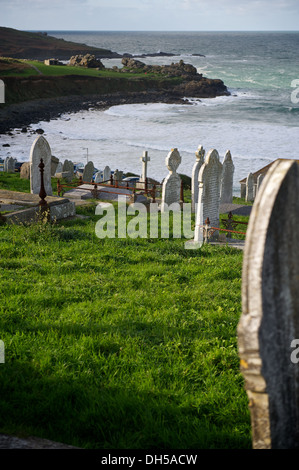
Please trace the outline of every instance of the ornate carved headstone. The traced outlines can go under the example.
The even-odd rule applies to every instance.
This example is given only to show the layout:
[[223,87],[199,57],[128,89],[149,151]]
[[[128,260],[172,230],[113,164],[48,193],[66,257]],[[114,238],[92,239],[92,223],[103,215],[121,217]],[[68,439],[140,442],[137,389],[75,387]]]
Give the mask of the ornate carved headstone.
[[[217,149],[211,149],[206,156],[205,162],[200,169],[198,177],[199,185],[198,201],[196,219],[194,242],[200,242],[202,238],[202,230],[207,218],[209,218],[211,227],[219,227],[220,192],[220,188],[222,173],[222,165],[219,159],[219,155]],[[217,238],[219,234],[217,230],[213,238]]]
[[82,176],[83,182],[90,183],[92,180],[93,175],[94,171],[94,165],[92,161],[89,161],[85,166],[83,173],[83,178]]
[[[244,376],[251,414],[253,445],[256,449],[263,448],[284,449],[299,448],[299,366],[298,362],[299,328],[299,298],[298,294],[299,266],[299,197],[299,168],[297,163],[291,160],[282,160],[277,162],[270,168],[254,203],[249,222],[246,238],[244,254],[242,288],[242,314],[238,327],[238,344],[241,363],[241,370]],[[297,344],[297,351],[292,348]]]
[[228,203],[232,203],[233,199],[233,184],[234,166],[231,155],[231,152],[228,150],[225,155],[223,163],[223,167],[221,183],[220,194],[220,203],[223,204]]
[[245,200],[248,202],[252,202],[254,199],[254,178],[252,173],[249,173],[246,180],[246,189]]
[[35,194],[39,194],[40,191],[41,179],[39,166],[41,157],[43,159],[44,167],[44,185],[47,196],[52,196],[51,175],[51,150],[49,145],[46,139],[41,135],[35,139],[31,147],[30,156],[30,179],[31,193]]
[[162,192],[161,211],[164,212],[166,208],[165,204],[168,206],[174,203],[180,203],[181,185],[181,179],[177,172],[177,168],[178,168],[181,162],[181,158],[180,154],[176,148],[173,148],[168,154],[166,158],[165,163],[169,171],[169,175],[164,179],[162,187]]
[[192,212],[196,212],[196,206],[198,199],[198,174],[200,169],[204,162],[204,159],[205,151],[203,148],[203,146],[199,146],[198,149],[195,154],[196,158],[196,161],[192,168],[191,189],[191,202],[192,206],[191,207]]

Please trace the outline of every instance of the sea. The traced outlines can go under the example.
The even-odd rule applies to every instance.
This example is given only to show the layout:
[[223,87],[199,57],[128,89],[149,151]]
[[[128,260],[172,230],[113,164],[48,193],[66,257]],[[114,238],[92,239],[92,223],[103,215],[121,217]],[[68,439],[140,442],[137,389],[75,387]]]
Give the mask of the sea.
[[[127,53],[135,55],[163,52],[176,54],[172,57],[149,57],[138,59],[147,64],[168,64],[182,60],[195,66],[205,77],[222,79],[232,95],[208,99],[198,99],[187,95],[188,105],[159,103],[149,104],[133,104],[114,106],[104,110],[92,109],[62,115],[60,119],[32,124],[32,129],[42,128],[54,155],[62,161],[69,159],[75,162],[93,161],[96,168],[101,170],[108,164],[110,168],[141,175],[141,157],[146,150],[150,158],[147,175],[161,182],[168,172],[164,161],[172,148],[177,148],[183,158],[178,172],[191,176],[196,151],[201,144],[207,153],[211,149],[217,149],[222,162],[227,149],[231,152],[235,168],[234,177],[234,195],[240,195],[239,181],[278,158],[299,159],[299,32],[168,32],[74,31],[46,31],[49,35],[67,40],[109,49],[120,54]],[[32,143],[36,136],[32,134],[23,134],[16,128],[12,136],[2,135],[0,139],[0,157],[12,156],[21,161],[28,161]],[[102,59],[106,67],[121,66],[121,59]],[[3,147],[8,142],[11,147]]]

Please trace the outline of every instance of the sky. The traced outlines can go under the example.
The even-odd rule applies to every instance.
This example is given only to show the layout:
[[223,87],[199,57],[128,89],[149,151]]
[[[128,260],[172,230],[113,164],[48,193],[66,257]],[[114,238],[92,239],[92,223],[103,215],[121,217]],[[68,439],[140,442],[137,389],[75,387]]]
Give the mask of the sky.
[[109,30],[120,31],[223,31],[298,30],[299,20],[299,0],[294,0],[0,0],[0,25],[22,30],[73,30],[96,31]]

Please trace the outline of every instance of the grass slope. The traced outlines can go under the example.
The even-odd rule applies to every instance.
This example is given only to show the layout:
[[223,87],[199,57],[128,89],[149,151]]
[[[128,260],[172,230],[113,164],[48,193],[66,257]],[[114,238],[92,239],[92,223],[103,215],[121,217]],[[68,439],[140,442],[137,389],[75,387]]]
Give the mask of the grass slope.
[[251,448],[249,410],[239,366],[236,330],[241,311],[241,284],[242,252],[225,247],[204,246],[200,251],[185,250],[183,239],[133,239],[129,238],[97,239],[94,226],[99,219],[94,205],[78,211],[91,218],[64,222],[56,225],[0,226],[0,284],[3,292],[0,310],[0,337],[5,343],[5,363],[0,366],[0,432],[38,436],[86,448],[117,449],[182,449]]
[[[37,76],[42,75],[46,77],[75,75],[91,77],[124,78],[136,79],[141,78],[160,80],[165,80],[165,76],[155,73],[136,72],[133,74],[129,72],[124,72],[120,73],[109,69],[97,70],[97,69],[74,66],[45,65],[42,61],[24,60],[10,58],[0,57],[0,76],[5,77],[20,77]],[[183,82],[180,77],[173,77],[167,80],[174,84]]]

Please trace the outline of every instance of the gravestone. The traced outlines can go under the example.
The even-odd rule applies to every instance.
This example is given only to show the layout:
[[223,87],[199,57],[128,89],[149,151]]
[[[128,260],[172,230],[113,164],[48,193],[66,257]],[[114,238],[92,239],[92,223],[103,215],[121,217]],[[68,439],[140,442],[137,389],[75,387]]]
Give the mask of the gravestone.
[[142,173],[141,177],[140,182],[145,182],[147,177],[147,164],[150,160],[150,158],[147,151],[144,151],[143,156],[139,158],[142,162]]
[[63,164],[60,162],[58,162],[56,169],[55,174],[58,174],[63,172]]
[[60,160],[56,157],[52,155],[51,160],[51,176],[55,176],[56,171],[57,173],[57,168],[59,161]]
[[94,165],[92,161],[90,161],[85,165],[82,178],[83,180],[83,182],[89,183],[92,181],[94,170]]
[[[207,155],[205,161],[200,170],[198,176],[199,188],[194,240],[196,242],[202,242],[202,232],[206,219],[209,218],[211,227],[219,227],[220,192],[220,187],[222,175],[222,165],[219,159],[219,155],[217,149],[211,149]],[[212,237],[217,240],[219,233],[217,230]]]
[[[71,182],[74,177],[74,167],[73,162],[67,159],[66,159],[63,164],[62,174],[63,172],[64,174],[64,178],[69,182]],[[58,173],[58,171],[55,172]]]
[[191,193],[191,204],[192,204],[191,208],[192,212],[196,212],[196,206],[198,199],[198,174],[200,169],[204,162],[204,159],[205,151],[202,146],[199,146],[198,149],[195,154],[196,158],[196,162],[193,166],[192,171]]
[[246,197],[246,181],[243,183],[241,183],[240,192],[240,197],[243,199],[247,198]]
[[246,189],[245,200],[248,202],[252,202],[254,199],[254,178],[252,173],[249,173],[246,180]]
[[116,181],[119,182],[121,181],[123,176],[123,172],[118,170],[119,169],[116,169],[113,175],[113,179],[115,183]]
[[20,177],[21,179],[25,179],[29,180],[30,178],[30,162],[26,162],[24,163],[23,163],[20,169]]
[[161,213],[167,211],[167,206],[168,206],[174,203],[180,203],[181,187],[181,179],[177,171],[178,168],[181,162],[181,156],[177,148],[173,148],[168,154],[166,158],[165,163],[169,171],[169,175],[164,179],[162,187]]
[[111,170],[109,166],[105,166],[104,170],[103,171],[103,181],[105,182],[110,181]]
[[16,160],[12,157],[7,157],[4,162],[4,172],[10,173],[14,173],[15,171],[15,162]]
[[102,171],[99,171],[95,174],[94,183],[100,183],[102,181],[102,177],[103,173]]
[[238,327],[238,343],[241,371],[244,377],[251,415],[253,449],[299,449],[299,443],[299,328],[299,301],[298,290],[299,268],[299,226],[298,222],[299,210],[299,166],[294,160],[279,160],[269,169],[252,209],[247,231],[244,254],[242,282],[242,313]]
[[230,151],[228,150],[225,155],[222,167],[223,168],[222,175],[220,193],[220,204],[232,203],[233,199],[233,184],[234,166],[231,155]]
[[44,165],[44,185],[47,196],[52,196],[51,175],[51,150],[49,145],[46,139],[41,135],[36,138],[31,147],[30,156],[30,185],[32,194],[39,194],[40,190],[41,180],[39,165],[42,157]]
[[258,191],[259,191],[265,175],[261,174],[257,177],[256,193],[257,196]]

